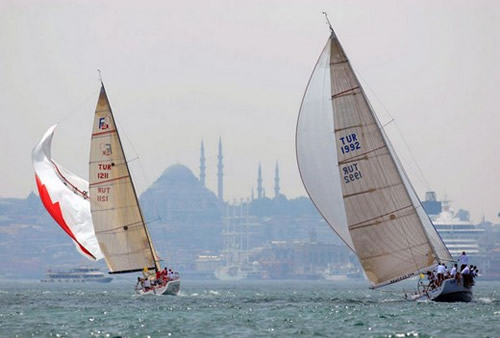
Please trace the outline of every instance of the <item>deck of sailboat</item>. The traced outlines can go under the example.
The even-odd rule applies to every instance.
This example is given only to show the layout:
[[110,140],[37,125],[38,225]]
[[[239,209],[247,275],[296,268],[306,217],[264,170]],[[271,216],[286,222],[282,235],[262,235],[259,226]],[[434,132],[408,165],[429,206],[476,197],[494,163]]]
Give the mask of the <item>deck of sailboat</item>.
[[180,288],[181,280],[179,279],[174,279],[176,280],[172,280],[168,281],[166,285],[154,287],[147,291],[145,291],[141,289],[136,290],[136,295],[138,296],[151,295],[155,295],[159,296],[164,295],[176,295],[180,292]]

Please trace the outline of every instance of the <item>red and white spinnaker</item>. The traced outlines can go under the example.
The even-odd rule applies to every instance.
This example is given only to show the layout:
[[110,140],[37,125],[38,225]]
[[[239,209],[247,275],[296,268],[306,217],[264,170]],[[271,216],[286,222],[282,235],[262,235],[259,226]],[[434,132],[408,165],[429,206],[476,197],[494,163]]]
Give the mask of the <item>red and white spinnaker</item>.
[[74,242],[77,249],[82,255],[91,260],[98,260],[104,258],[95,235],[92,219],[88,194],[89,188],[89,183],[85,180],[73,174],[52,160],[51,155],[51,144],[56,124],[48,129],[40,141],[34,148],[32,152],[32,159],[35,172],[35,178],[42,203],[53,218],[70,237]]

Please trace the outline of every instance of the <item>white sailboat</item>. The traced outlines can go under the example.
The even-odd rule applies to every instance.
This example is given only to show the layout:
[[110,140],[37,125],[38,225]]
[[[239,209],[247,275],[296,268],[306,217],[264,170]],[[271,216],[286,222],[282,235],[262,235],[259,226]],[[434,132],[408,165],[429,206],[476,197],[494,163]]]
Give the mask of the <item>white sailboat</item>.
[[[296,134],[296,152],[299,170],[305,187],[311,199],[323,217],[349,248],[355,252],[373,288],[395,283],[433,269],[440,262],[453,261],[450,254],[423,208],[376,115],[373,110],[333,29],[330,24],[331,34],[317,62],[305,91],[298,118]],[[456,280],[446,280],[434,293],[419,293],[419,296],[438,301],[471,301],[472,289],[457,284]]]
[[[96,236],[108,267],[111,274],[128,273],[142,271],[160,272],[162,270],[150,235],[142,213],[114,118],[104,86],[101,81],[101,89],[96,108],[92,132],[89,166],[89,192],[91,212]],[[152,285],[148,290],[142,289],[136,290],[138,295],[149,294],[178,294],[180,287],[180,278],[170,277],[160,283]]]

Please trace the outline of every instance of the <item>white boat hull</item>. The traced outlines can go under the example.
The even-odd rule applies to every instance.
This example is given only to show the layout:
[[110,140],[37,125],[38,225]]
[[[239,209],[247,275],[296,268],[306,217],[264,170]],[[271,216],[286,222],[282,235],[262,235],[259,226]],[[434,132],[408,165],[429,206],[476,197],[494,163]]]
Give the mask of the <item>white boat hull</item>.
[[227,281],[237,281],[242,280],[247,278],[247,276],[246,272],[241,269],[240,267],[236,266],[230,266],[228,267],[222,267],[218,268],[215,272],[215,276],[218,280]]
[[463,281],[460,285],[455,279],[446,279],[440,287],[422,293],[411,297],[406,297],[410,300],[422,301],[425,300],[430,300],[438,302],[471,302],[473,298],[472,286],[467,287],[463,285]]
[[147,291],[145,291],[142,289],[136,289],[136,295],[138,296],[149,295],[158,295],[156,296],[165,295],[176,295],[179,293],[180,289],[180,283],[181,283],[180,279],[176,279],[178,280],[169,281],[165,286],[157,286]]

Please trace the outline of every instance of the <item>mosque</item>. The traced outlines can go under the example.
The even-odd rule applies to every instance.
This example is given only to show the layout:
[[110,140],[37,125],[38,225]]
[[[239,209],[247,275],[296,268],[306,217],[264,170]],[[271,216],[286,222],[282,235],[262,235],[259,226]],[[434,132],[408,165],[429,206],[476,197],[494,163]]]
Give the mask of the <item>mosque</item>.
[[[199,173],[197,178],[187,166],[176,164],[168,167],[162,174],[140,197],[144,212],[151,224],[150,229],[161,257],[181,271],[200,271],[196,265],[200,257],[214,257],[214,262],[221,263],[218,259],[224,260],[234,250],[258,253],[253,259],[261,259],[276,265],[278,254],[281,261],[305,262],[296,258],[307,252],[315,253],[310,255],[323,266],[335,259],[331,256],[339,254],[332,250],[332,245],[339,249],[344,257],[344,247],[325,223],[307,197],[301,197],[289,200],[280,191],[279,167],[277,162],[274,171],[274,196],[268,199],[263,185],[262,166],[260,162],[257,168],[256,197],[252,189],[251,197],[238,204],[224,202],[224,161],[222,141],[219,137],[217,160],[217,194],[206,188],[206,161],[203,140],[201,143]],[[297,271],[298,267],[289,262],[284,269],[281,262],[279,271]],[[234,221],[247,228],[235,231]],[[306,243],[317,242],[317,238],[321,238],[321,244],[310,245]],[[207,269],[213,276],[213,267]],[[315,269],[311,268],[306,272],[311,273]],[[244,246],[237,244],[245,242]]]
[[[189,168],[181,164],[176,164],[168,167],[156,181],[141,196],[141,201],[146,214],[148,214],[153,218],[160,218],[165,221],[197,222],[220,221],[226,204],[224,200],[224,182],[222,141],[219,137],[217,161],[217,195],[206,187],[206,162],[204,145],[202,140],[200,151],[199,177],[197,178]],[[260,162],[257,173],[257,196],[255,197],[252,189],[251,198],[254,212],[258,214],[273,212],[273,207],[278,207],[277,203],[269,204],[270,199],[266,197],[265,190],[263,186],[262,169]],[[286,197],[280,193],[280,187],[279,166],[276,162],[274,182],[274,200],[287,201]]]

